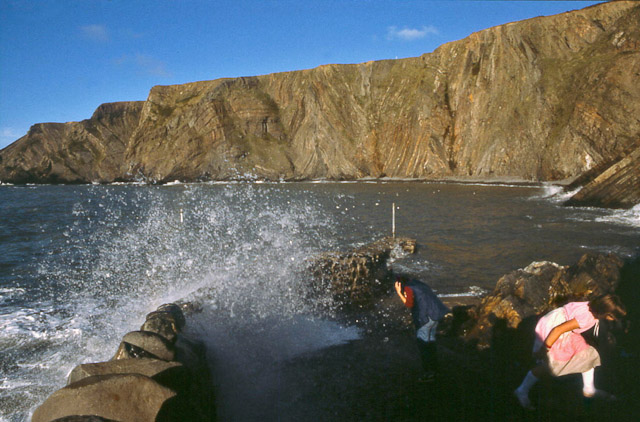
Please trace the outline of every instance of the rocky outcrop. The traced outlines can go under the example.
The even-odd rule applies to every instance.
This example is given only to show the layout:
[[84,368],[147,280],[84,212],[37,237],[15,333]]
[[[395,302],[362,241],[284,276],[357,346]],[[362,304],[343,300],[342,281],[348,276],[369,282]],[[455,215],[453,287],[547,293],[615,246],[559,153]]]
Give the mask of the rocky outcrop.
[[185,323],[183,312],[177,304],[166,304],[149,314],[140,331],[126,333],[113,359],[109,361],[79,365],[69,374],[67,386],[53,393],[33,414],[32,422],[67,421],[83,422],[100,421],[207,421],[215,419],[212,385],[203,346],[188,339],[181,333]]
[[0,180],[16,183],[68,183],[113,182],[123,177],[123,158],[132,133],[137,125],[144,102],[120,102],[100,105],[90,119],[81,122],[59,123],[42,123],[33,125],[25,136],[0,152]]
[[490,346],[497,333],[494,329],[498,326],[515,331],[526,320],[530,320],[570,301],[587,300],[602,294],[615,292],[620,280],[620,271],[624,264],[622,260],[614,255],[605,255],[586,254],[573,266],[563,266],[550,262],[534,262],[525,268],[514,271],[502,277],[497,283],[493,292],[484,298],[478,306],[471,310],[471,320],[468,322],[465,335],[466,339],[476,341],[479,347],[484,348]]
[[398,258],[415,252],[416,243],[414,239],[399,237],[388,237],[347,252],[333,252],[325,253],[310,260],[309,269],[314,274],[312,291],[319,292],[330,291],[336,303],[341,307],[358,308],[371,306],[382,295],[388,291],[391,284],[392,272],[389,266],[391,258]]
[[[426,179],[497,178],[552,181],[576,177],[598,165],[622,159],[640,135],[640,5],[634,2],[608,2],[573,12],[512,23],[481,31],[420,57],[345,65],[327,65],[315,69],[260,76],[154,87],[143,104],[130,104],[116,141],[107,131],[84,130],[85,125],[95,126],[96,116],[88,121],[63,125],[37,125],[24,137],[0,152],[0,178],[3,182],[144,180],[152,182],[255,178],[296,180],[309,178],[354,179],[368,177],[422,178]],[[113,160],[105,157],[106,151],[113,153]]]
[[583,187],[565,203],[569,206],[593,206],[615,208],[631,208],[640,203],[640,147],[608,168]]

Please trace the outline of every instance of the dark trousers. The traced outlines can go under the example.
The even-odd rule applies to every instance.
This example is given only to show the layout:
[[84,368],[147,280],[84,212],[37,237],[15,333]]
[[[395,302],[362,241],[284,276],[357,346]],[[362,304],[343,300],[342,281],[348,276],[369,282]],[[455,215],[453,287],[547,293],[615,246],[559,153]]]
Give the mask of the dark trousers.
[[420,339],[417,339],[417,343],[422,363],[423,368],[425,372],[436,372],[438,368],[437,347],[435,342],[426,342]]

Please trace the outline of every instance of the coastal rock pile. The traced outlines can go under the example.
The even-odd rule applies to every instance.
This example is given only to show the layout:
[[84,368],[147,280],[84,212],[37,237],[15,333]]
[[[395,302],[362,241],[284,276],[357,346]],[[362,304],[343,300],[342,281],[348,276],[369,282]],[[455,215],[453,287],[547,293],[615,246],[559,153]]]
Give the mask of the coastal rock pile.
[[165,304],[149,314],[140,331],[133,331],[124,336],[114,357],[110,361],[78,365],[69,375],[67,386],[53,393],[33,414],[32,422],[68,421],[80,422],[99,421],[208,421],[214,419],[213,393],[203,345],[190,340],[181,333],[186,323],[181,307],[175,304]]
[[338,303],[356,307],[361,307],[371,305],[375,299],[388,290],[392,275],[388,265],[390,258],[396,258],[406,254],[414,254],[416,247],[416,240],[403,237],[387,237],[380,240],[355,249],[345,253],[335,252],[325,253],[315,258],[311,262],[310,268],[314,275],[316,283],[313,287],[315,291],[330,289],[335,299]]
[[470,310],[470,319],[465,336],[468,340],[476,341],[480,348],[490,347],[493,339],[500,334],[497,327],[514,330],[518,329],[524,321],[535,322],[535,317],[573,300],[589,300],[596,296],[615,291],[620,279],[620,271],[624,263],[620,258],[614,255],[585,254],[574,266],[563,266],[550,262],[534,262],[525,268],[516,270],[500,278],[493,292],[482,300],[478,306]]

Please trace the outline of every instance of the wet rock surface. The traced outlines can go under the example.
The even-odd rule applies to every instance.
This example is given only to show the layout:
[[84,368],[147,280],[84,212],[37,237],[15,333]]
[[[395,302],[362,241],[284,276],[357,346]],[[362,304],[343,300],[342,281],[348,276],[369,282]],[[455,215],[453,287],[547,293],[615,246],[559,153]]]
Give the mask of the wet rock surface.
[[476,341],[479,347],[490,347],[496,324],[505,325],[510,329],[517,329],[523,323],[571,301],[587,301],[602,294],[614,292],[619,282],[620,270],[624,262],[615,255],[602,255],[586,254],[573,266],[563,266],[550,262],[534,262],[524,269],[520,269],[503,276],[497,283],[494,291],[482,300],[478,307],[472,310],[466,339]]
[[416,240],[404,237],[387,237],[370,244],[345,252],[330,252],[311,259],[310,264],[310,270],[313,274],[314,290],[323,290],[328,289],[332,291],[336,302],[347,308],[371,307],[379,296],[387,291],[393,276],[389,265],[392,258],[414,253],[416,248]]
[[187,338],[182,331],[185,325],[185,319],[180,306],[167,303],[148,315],[143,327],[159,328],[156,332],[140,330],[125,334],[113,360],[79,365],[69,375],[67,386],[53,393],[34,413],[32,418],[34,422],[66,421],[88,422],[93,421],[209,421],[215,419],[215,398],[204,346],[200,343]]

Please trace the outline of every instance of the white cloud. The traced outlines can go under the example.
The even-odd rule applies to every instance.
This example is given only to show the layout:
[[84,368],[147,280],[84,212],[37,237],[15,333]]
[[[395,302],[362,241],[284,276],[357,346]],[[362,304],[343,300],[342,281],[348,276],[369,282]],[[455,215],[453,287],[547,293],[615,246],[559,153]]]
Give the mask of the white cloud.
[[0,130],[0,149],[4,148],[24,135],[24,133],[20,133],[17,129],[10,127],[2,127]]
[[107,28],[103,25],[92,24],[94,25],[89,25],[81,26],[80,29],[85,37],[93,41],[101,42],[105,42],[109,41],[110,37]]
[[139,69],[146,73],[150,75],[156,76],[167,77],[172,76],[170,72],[166,70],[166,65],[163,61],[156,59],[150,55],[142,54],[136,54],[135,58],[135,62]]
[[5,138],[12,138],[16,139],[20,136],[17,131],[13,128],[9,127],[4,127],[0,129],[0,137]]
[[431,34],[435,35],[439,33],[436,27],[430,26],[423,26],[419,29],[415,28],[411,28],[405,27],[401,29],[395,26],[390,26],[392,27],[388,27],[387,34],[387,40],[393,40],[397,39],[405,41],[411,41],[423,38]]
[[166,69],[166,63],[153,57],[153,56],[146,54],[138,53],[134,55],[124,55],[117,58],[112,61],[116,66],[123,66],[132,68],[139,73],[147,75],[163,77],[171,77],[172,73]]

